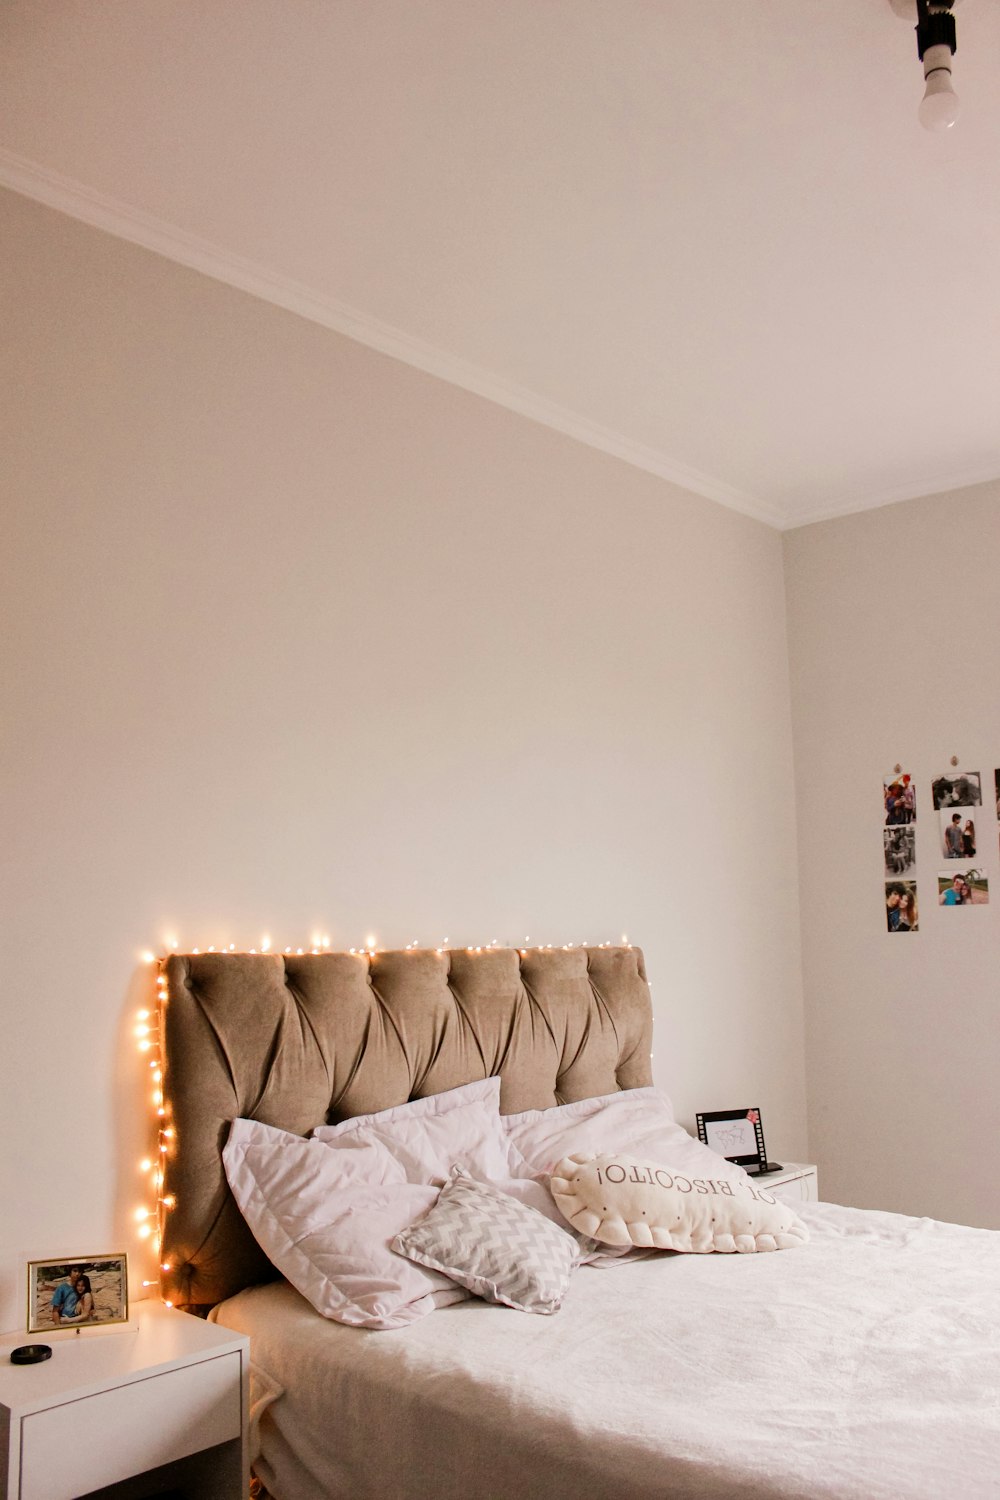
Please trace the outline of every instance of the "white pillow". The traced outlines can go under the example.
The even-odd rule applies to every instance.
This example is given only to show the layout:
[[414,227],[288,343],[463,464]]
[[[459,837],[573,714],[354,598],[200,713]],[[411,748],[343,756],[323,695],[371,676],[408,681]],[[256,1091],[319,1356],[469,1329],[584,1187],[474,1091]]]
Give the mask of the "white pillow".
[[551,1174],[557,1162],[574,1153],[594,1154],[621,1151],[648,1156],[655,1161],[668,1161],[678,1170],[692,1176],[711,1176],[735,1183],[747,1183],[750,1179],[741,1167],[724,1159],[695,1139],[675,1121],[669,1097],[653,1085],[502,1118],[509,1139],[536,1173]]
[[746,1185],[712,1177],[693,1177],[650,1158],[614,1153],[592,1156],[579,1153],[565,1158],[554,1170],[550,1186],[559,1210],[578,1231],[612,1245],[637,1246],[693,1253],[748,1253],[793,1248],[809,1241],[808,1231],[789,1204],[781,1202],[747,1179]]
[[402,1327],[440,1306],[465,1298],[467,1293],[445,1276],[409,1262],[389,1248],[393,1238],[431,1208],[456,1159],[465,1162],[477,1176],[510,1176],[511,1152],[498,1118],[499,1079],[491,1079],[319,1130],[310,1141],[249,1119],[234,1121],[222,1157],[233,1194],[259,1244],[277,1269],[325,1316],[344,1323],[380,1329]]
[[523,1165],[517,1152],[513,1150],[499,1114],[500,1078],[491,1077],[374,1113],[352,1117],[333,1126],[321,1126],[312,1131],[312,1138],[346,1151],[380,1149],[393,1159],[409,1183],[445,1183],[455,1162],[462,1161],[472,1175],[489,1180],[515,1175]]

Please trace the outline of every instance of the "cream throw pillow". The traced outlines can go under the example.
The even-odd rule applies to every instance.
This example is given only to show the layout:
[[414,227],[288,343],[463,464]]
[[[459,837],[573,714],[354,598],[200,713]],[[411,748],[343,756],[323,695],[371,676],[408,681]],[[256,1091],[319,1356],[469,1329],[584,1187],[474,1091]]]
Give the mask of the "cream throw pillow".
[[609,1245],[632,1245],[699,1253],[755,1252],[791,1248],[808,1242],[808,1230],[789,1205],[780,1202],[748,1178],[745,1184],[720,1178],[686,1176],[648,1159],[621,1154],[591,1155],[580,1153],[563,1158],[551,1175],[550,1188],[561,1214],[580,1232]]

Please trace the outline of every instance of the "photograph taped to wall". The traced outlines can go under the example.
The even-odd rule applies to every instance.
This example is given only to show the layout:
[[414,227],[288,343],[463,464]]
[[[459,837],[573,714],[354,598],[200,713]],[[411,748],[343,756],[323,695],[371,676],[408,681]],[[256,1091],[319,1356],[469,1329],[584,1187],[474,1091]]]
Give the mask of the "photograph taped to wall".
[[938,880],[939,904],[945,906],[959,906],[984,905],[989,903],[988,878],[981,869],[969,869],[965,871],[939,871]]
[[897,826],[911,823],[916,820],[916,798],[915,785],[909,773],[894,773],[884,778],[883,785],[883,796],[886,826]]
[[967,808],[956,810],[945,808],[939,812],[940,825],[941,853],[945,859],[961,859],[967,861],[976,857],[976,825]]
[[65,1328],[75,1329],[128,1322],[128,1283],[126,1254],[100,1255],[54,1261],[34,1261],[28,1263],[28,1333]]
[[977,772],[952,771],[935,777],[932,783],[933,806],[935,810],[965,806],[978,806],[982,804],[981,775]]
[[997,816],[1000,820],[1000,769],[995,769],[995,787]]
[[917,886],[915,881],[898,880],[885,883],[886,926],[889,933],[918,931],[918,920]]
[[915,826],[909,825],[883,829],[885,872],[886,876],[902,876],[915,867]]

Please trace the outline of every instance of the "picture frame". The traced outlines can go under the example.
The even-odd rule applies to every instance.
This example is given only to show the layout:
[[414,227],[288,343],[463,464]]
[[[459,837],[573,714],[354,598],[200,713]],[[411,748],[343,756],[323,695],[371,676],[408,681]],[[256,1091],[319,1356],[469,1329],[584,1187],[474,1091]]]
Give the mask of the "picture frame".
[[105,1327],[128,1322],[128,1266],[126,1253],[103,1253],[77,1257],[65,1257],[31,1261],[27,1264],[27,1330],[29,1334],[88,1327]]
[[735,1163],[751,1173],[762,1173],[768,1170],[761,1117],[758,1107],[697,1113],[696,1117],[699,1140],[725,1159]]

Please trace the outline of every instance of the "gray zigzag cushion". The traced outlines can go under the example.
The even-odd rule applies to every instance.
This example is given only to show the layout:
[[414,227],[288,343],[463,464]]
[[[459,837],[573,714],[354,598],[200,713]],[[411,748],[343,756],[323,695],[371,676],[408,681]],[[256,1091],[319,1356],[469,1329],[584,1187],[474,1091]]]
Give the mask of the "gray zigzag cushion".
[[392,1242],[392,1249],[416,1263],[439,1271],[482,1298],[528,1312],[551,1314],[559,1309],[580,1253],[574,1238],[542,1214],[488,1184],[476,1182],[455,1168],[451,1180],[444,1186],[434,1207],[419,1221],[401,1232]]

